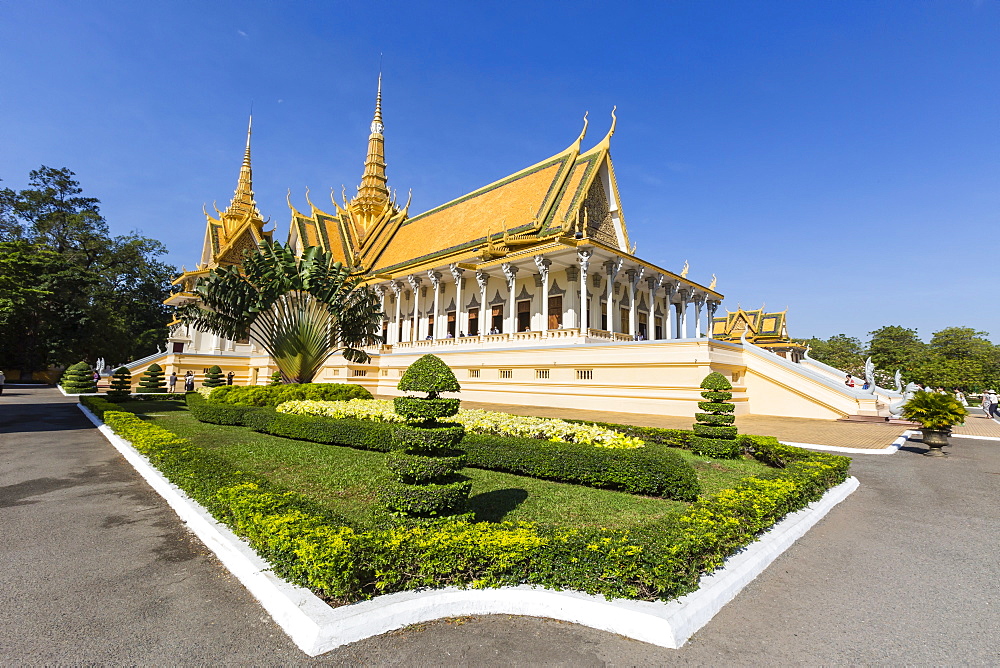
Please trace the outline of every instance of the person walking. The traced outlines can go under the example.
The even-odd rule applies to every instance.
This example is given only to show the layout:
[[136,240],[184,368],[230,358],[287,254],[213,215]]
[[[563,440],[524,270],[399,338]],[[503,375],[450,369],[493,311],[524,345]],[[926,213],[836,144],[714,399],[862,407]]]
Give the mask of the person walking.
[[4,387],[5,381],[5,376],[2,370],[0,370],[0,395],[2,395]]
[[176,391],[177,375],[176,370],[171,373],[171,374],[168,380],[168,388],[170,393],[174,393]]
[[194,391],[194,377],[193,372],[189,370],[185,375],[184,384],[184,388],[186,392]]
[[233,386],[234,377],[235,375],[233,371],[230,371],[227,375],[227,385],[231,386],[232,384]]
[[1000,403],[1000,399],[998,399],[997,393],[991,389],[984,396],[984,409],[986,412],[988,418],[1000,418],[1000,410],[998,410],[998,403]]

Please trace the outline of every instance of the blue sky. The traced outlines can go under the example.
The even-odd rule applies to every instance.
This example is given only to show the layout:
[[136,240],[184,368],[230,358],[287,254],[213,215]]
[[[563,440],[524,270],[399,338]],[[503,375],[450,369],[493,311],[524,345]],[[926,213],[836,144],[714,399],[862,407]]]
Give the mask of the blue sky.
[[303,209],[306,186],[317,205],[359,182],[382,52],[389,185],[412,196],[416,214],[559,152],[577,136],[584,111],[590,111],[589,145],[604,136],[615,104],[620,118],[612,147],[626,221],[640,257],[677,272],[689,260],[692,279],[705,283],[716,273],[726,306],[788,308],[792,336],[858,335],[889,323],[915,327],[924,338],[947,325],[972,326],[1000,341],[996,272],[1000,225],[1000,7],[996,0],[923,2],[503,2],[0,2],[0,176],[7,187],[24,188],[28,172],[42,164],[75,170],[88,195],[98,197],[114,232],[140,231],[167,244],[172,264],[194,266],[205,233],[202,204],[225,206],[235,187],[251,101],[254,109],[254,184],[259,206],[285,239],[289,218],[285,192]]

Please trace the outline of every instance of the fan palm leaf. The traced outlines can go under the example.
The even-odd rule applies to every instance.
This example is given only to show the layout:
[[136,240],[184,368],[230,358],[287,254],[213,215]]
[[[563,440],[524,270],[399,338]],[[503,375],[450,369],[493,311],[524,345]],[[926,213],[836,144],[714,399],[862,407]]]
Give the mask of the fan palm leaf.
[[273,358],[286,382],[310,382],[330,356],[338,352],[351,362],[364,363],[370,358],[363,348],[381,342],[380,332],[383,315],[374,292],[360,283],[361,279],[319,247],[309,247],[297,258],[291,246],[264,241],[256,251],[247,253],[242,266],[221,267],[214,270],[195,289],[200,299],[178,309],[178,317],[187,324],[232,340],[250,337]]

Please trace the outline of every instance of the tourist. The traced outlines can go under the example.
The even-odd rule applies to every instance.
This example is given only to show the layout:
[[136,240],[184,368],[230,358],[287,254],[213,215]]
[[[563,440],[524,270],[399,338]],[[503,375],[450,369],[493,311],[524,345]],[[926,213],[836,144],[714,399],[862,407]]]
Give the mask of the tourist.
[[189,370],[185,375],[184,384],[184,388],[186,392],[194,391],[194,376],[193,372]]
[[233,383],[234,378],[235,374],[232,370],[227,375],[227,385],[231,386]]
[[996,392],[991,389],[984,396],[984,410],[986,411],[987,417],[994,418],[1000,418],[1000,409],[998,409],[998,397]]
[[4,387],[5,381],[5,376],[2,370],[0,370],[0,395],[2,395]]
[[967,407],[969,405],[966,397],[960,389],[956,388],[954,390],[954,396],[962,405]]
[[847,374],[846,376],[845,385],[848,387],[853,388],[855,387],[855,383],[853,378],[851,374]]
[[870,388],[870,384],[868,380],[866,379],[862,387],[863,390],[867,390]]
[[101,376],[99,371],[95,369],[93,375],[93,379],[95,386],[95,390],[101,379]]
[[173,394],[176,390],[177,376],[176,370],[171,373],[171,374],[168,380],[168,384],[169,392]]

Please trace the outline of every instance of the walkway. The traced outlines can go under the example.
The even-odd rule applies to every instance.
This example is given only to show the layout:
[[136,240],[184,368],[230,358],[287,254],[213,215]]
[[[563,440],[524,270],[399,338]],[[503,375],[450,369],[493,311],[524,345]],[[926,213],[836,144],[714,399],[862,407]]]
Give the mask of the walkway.
[[890,457],[854,457],[853,471],[863,485],[780,558],[680,650],[666,650],[575,625],[548,620],[502,616],[443,620],[362,641],[312,660],[298,652],[245,591],[188,535],[178,520],[66,399],[53,390],[10,390],[0,397],[0,582],[0,655],[6,663],[216,664],[425,665],[711,665],[857,663],[1000,664],[1000,560],[1000,442],[956,438],[948,459],[924,458],[917,443]]
[[[888,447],[907,427],[876,422],[841,422],[834,420],[817,420],[749,415],[736,417],[736,424],[741,433],[775,436],[783,441],[854,448],[879,449]],[[505,412],[514,414],[569,419],[589,420],[613,423],[690,430],[694,421],[694,417],[684,417],[570,409],[539,406],[521,406],[463,401],[462,407]]]

